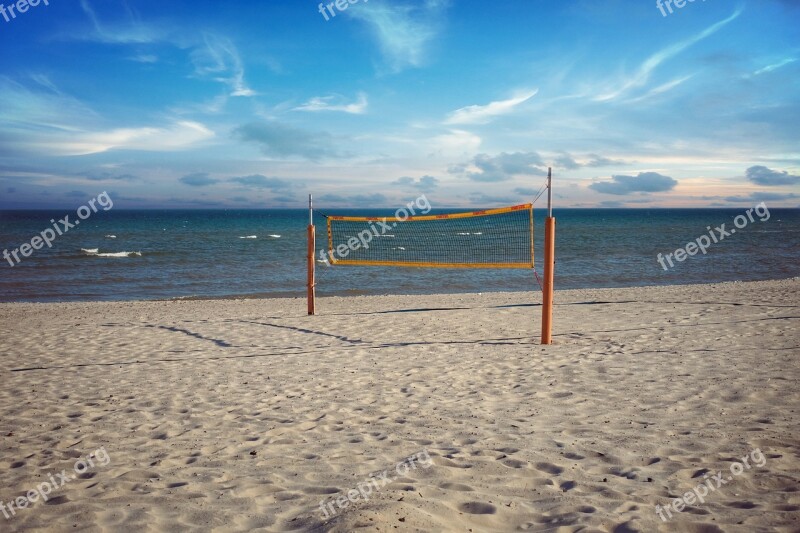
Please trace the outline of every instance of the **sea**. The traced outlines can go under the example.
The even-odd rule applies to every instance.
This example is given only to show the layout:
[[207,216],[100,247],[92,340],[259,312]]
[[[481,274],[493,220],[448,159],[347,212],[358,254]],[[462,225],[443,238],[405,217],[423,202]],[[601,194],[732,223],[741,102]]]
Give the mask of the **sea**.
[[[45,245],[17,263],[10,253],[43,232],[68,215],[72,224],[77,218],[75,211],[0,211],[0,252],[9,252],[0,261],[0,302],[111,301],[124,300],[305,297],[308,210],[112,210],[96,212],[53,240],[51,249]],[[601,288],[726,282],[792,278],[800,275],[800,209],[768,209],[748,220],[745,208],[723,209],[556,209],[555,289]],[[331,266],[317,263],[317,292],[318,296],[397,294],[460,293],[539,290],[536,276],[532,270],[430,269],[389,267]],[[535,272],[542,276],[544,209],[535,210]],[[675,252],[705,235],[710,240],[715,237],[705,254],[698,252],[677,262]],[[391,210],[328,210],[327,215],[392,216]],[[317,213],[318,251],[326,246],[325,218]],[[672,253],[673,266],[657,258]],[[724,237],[715,229],[724,224]],[[434,214],[461,210],[435,210]]]

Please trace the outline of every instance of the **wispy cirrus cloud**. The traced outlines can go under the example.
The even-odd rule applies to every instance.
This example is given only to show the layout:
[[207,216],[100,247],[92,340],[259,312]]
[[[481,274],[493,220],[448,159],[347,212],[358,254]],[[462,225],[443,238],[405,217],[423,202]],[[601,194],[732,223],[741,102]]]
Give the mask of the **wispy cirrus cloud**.
[[94,123],[100,118],[92,109],[79,100],[63,93],[47,76],[36,74],[29,78],[36,84],[25,83],[0,75],[0,101],[5,102],[0,110],[1,129],[22,132],[37,129],[46,131],[50,130],[73,131],[79,130],[81,124]]
[[633,103],[639,102],[665,93],[682,84],[692,78],[693,74],[679,78],[677,78],[652,89],[643,95],[628,100],[628,102]]
[[424,0],[421,5],[403,4],[374,1],[353,6],[345,12],[354,19],[364,22],[369,28],[378,42],[385,60],[391,69],[397,72],[409,67],[420,67],[426,62],[429,44],[436,38],[441,22],[440,17],[449,5],[449,0]]
[[303,104],[294,108],[295,111],[316,112],[328,111],[331,112],[342,112],[350,114],[365,114],[368,106],[367,97],[365,93],[358,93],[357,100],[351,103],[344,103],[342,97],[335,95],[312,98]]
[[78,38],[112,44],[145,44],[163,40],[164,32],[159,29],[143,24],[136,13],[129,7],[127,3],[123,3],[126,18],[123,23],[107,23],[100,20],[91,4],[88,0],[80,0],[81,8],[86,15],[92,25],[93,31],[76,35]]
[[113,149],[150,151],[155,152],[182,150],[214,137],[214,133],[201,123],[183,120],[171,122],[163,126],[155,127],[147,126],[96,131],[66,136],[57,140],[43,139],[35,144],[44,151],[50,150],[61,155],[87,155],[105,152]]
[[494,101],[484,105],[472,105],[458,109],[452,112],[445,121],[445,124],[453,125],[454,124],[484,124],[496,117],[510,113],[518,106],[526,102],[532,98],[538,93],[538,89],[534,89],[528,91],[522,92],[506,100]]
[[151,54],[139,54],[134,56],[129,57],[128,60],[139,63],[146,64],[156,64],[159,60],[158,56]]
[[635,73],[627,78],[615,89],[596,96],[593,100],[602,102],[613,100],[623,95],[631,89],[643,86],[648,82],[652,73],[664,62],[676,56],[690,47],[712,35],[739,17],[743,11],[739,8],[732,15],[712,25],[701,32],[689,38],[671,45],[652,55],[642,63]]
[[768,73],[772,72],[792,63],[798,61],[798,58],[788,57],[776,63],[768,65],[754,72],[752,76],[757,76]]
[[55,156],[69,156],[95,154],[117,149],[152,151],[180,150],[214,137],[214,132],[199,122],[179,119],[166,119],[155,125],[111,126],[103,118],[82,102],[62,92],[46,76],[38,75],[31,78],[37,85],[23,84],[5,77],[0,77],[0,98],[5,104],[0,111],[0,134],[10,137],[3,144],[22,153],[37,153]]
[[[245,81],[245,70],[238,51],[230,39],[216,35],[204,34],[199,39],[196,35],[179,37],[172,32],[153,25],[143,23],[138,15],[126,2],[122,2],[124,16],[124,20],[111,22],[101,21],[89,0],[80,0],[81,7],[92,25],[92,31],[74,35],[77,39],[94,41],[107,44],[134,45],[147,45],[158,44],[172,46],[183,49],[191,49],[190,60],[194,66],[196,77],[208,77],[230,86],[229,97],[250,97],[258,95]],[[146,64],[153,64],[159,61],[158,56],[152,53],[142,53],[138,51],[125,59]]]
[[245,70],[237,49],[231,41],[226,38],[208,34],[203,37],[203,45],[196,48],[191,54],[191,59],[195,67],[195,74],[201,77],[208,77],[229,86],[230,90],[229,96],[236,97],[248,97],[257,96],[256,92],[249,87],[245,81]]

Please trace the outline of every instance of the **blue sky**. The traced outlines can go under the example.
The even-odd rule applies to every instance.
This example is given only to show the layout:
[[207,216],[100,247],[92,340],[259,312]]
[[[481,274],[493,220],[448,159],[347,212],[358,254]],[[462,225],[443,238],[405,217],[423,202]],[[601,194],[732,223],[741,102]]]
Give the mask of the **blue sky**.
[[0,17],[0,208],[72,208],[106,190],[119,207],[229,208],[302,207],[311,191],[320,207],[392,207],[425,193],[435,207],[492,206],[529,201],[542,184],[548,165],[554,168],[557,207],[694,207],[745,206],[764,200],[771,208],[800,206],[800,4],[793,0],[701,0],[660,10],[653,0],[507,0],[499,3],[464,0],[360,0],[327,8],[314,1],[54,0],[8,14],[11,0],[0,0],[6,14]]

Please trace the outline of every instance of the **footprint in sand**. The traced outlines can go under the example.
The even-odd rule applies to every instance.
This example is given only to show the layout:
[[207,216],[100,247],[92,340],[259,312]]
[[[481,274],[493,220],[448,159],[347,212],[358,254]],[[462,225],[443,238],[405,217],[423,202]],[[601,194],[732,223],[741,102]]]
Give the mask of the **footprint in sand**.
[[496,449],[495,451],[510,455],[518,452],[519,450],[515,448],[507,447],[503,447],[505,448]]
[[460,464],[444,457],[433,457],[432,459],[433,463],[437,466],[444,466],[454,468],[458,468],[465,469],[472,468],[473,464],[464,463],[466,464]]
[[471,486],[463,484],[455,483],[443,483],[438,486],[445,490],[449,490],[465,492],[475,491]]
[[566,492],[576,487],[577,483],[574,481],[565,481],[559,485],[559,488],[563,491],[561,492]]
[[778,505],[774,505],[772,508],[773,510],[783,512],[795,512],[800,511],[800,506],[796,505],[780,504]]
[[340,489],[333,487],[308,487],[301,490],[307,494],[319,495],[323,495],[336,494],[340,492]]
[[201,452],[195,452],[191,454],[191,456],[186,460],[185,464],[190,465],[188,464],[193,464],[198,461],[198,459],[202,456]]
[[543,462],[539,462],[541,463],[536,463],[535,468],[543,472],[553,475],[558,475],[562,473],[564,469],[556,465],[549,463]]
[[459,510],[465,513],[472,514],[480,515],[489,514],[496,514],[496,507],[490,504],[481,502],[468,502],[459,505]]
[[747,501],[739,501],[737,502],[732,502],[727,504],[728,507],[739,509],[752,509],[759,506],[753,502]]
[[70,500],[66,497],[68,496],[59,496],[51,498],[49,500],[45,502],[45,505],[62,505],[68,503]]

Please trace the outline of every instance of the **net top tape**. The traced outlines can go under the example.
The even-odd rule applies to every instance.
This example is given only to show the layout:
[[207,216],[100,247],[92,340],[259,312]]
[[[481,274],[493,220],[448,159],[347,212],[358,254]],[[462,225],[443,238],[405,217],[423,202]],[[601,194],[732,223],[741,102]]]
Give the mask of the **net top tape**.
[[362,217],[340,216],[328,216],[328,220],[351,222],[359,222],[382,221],[393,219],[401,222],[422,221],[430,221],[488,216],[508,213],[518,211],[532,209],[533,205],[529,203],[509,207],[458,213],[417,216],[410,216],[404,219],[393,217]]

